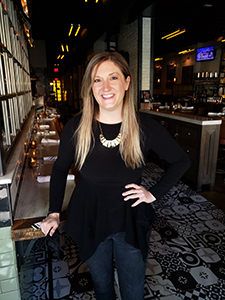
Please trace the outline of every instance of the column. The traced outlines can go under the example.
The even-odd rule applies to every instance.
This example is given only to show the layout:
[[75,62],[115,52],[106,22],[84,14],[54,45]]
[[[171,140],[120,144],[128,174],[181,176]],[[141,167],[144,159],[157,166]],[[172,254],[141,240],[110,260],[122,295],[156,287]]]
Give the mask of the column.
[[153,80],[154,58],[154,19],[149,17],[141,17],[139,20],[139,90],[140,92],[144,90],[150,91],[150,96],[153,96]]

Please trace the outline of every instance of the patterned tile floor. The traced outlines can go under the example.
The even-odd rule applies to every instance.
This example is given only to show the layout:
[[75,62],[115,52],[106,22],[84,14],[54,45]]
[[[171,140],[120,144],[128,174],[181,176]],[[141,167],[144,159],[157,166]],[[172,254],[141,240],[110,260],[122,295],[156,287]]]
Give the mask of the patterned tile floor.
[[[210,202],[183,183],[180,182],[165,195],[161,201],[154,203],[154,207],[159,219],[153,225],[147,266],[145,288],[145,299],[170,300],[225,300],[225,265],[224,261],[225,251],[225,214]],[[52,262],[54,295],[54,299],[67,300],[73,300],[77,299],[88,300],[95,299],[90,276],[86,264],[82,264],[79,259],[78,250],[74,242],[63,234],[61,243],[66,246],[59,260],[53,258]],[[40,300],[49,299],[48,268],[43,238],[36,241],[29,258],[21,269],[22,299],[31,300]],[[151,163],[146,166],[143,175],[143,185],[147,187],[152,185],[162,176],[163,170]],[[114,288],[118,291],[116,283]]]

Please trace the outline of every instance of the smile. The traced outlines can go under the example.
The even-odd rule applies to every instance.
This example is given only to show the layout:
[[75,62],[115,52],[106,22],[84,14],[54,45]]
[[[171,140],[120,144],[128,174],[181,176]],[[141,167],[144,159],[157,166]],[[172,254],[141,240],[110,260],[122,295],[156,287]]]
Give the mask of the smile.
[[103,98],[107,99],[113,97],[114,94],[106,94],[102,95]]

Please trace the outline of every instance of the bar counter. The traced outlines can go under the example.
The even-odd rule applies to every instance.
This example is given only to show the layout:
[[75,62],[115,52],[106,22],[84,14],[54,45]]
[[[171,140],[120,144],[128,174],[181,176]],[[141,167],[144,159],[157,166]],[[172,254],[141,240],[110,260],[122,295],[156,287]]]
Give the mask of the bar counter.
[[167,110],[161,110],[157,111],[153,110],[141,109],[140,111],[148,114],[166,128],[178,143],[188,154],[192,163],[189,169],[182,178],[185,182],[198,191],[202,191],[203,186],[209,187],[211,191],[215,184],[215,180],[218,150],[219,143],[220,129],[222,118],[221,119],[210,117],[206,117],[194,115],[190,111],[182,112]]
[[221,119],[216,119],[212,117],[206,117],[190,114],[189,115],[188,109],[186,113],[184,112],[175,111],[172,113],[173,111],[171,110],[161,110],[157,111],[155,110],[151,110],[141,109],[140,112],[143,112],[148,113],[151,115],[166,117],[170,119],[178,120],[179,121],[183,121],[187,123],[195,124],[200,125],[219,125],[222,123]]

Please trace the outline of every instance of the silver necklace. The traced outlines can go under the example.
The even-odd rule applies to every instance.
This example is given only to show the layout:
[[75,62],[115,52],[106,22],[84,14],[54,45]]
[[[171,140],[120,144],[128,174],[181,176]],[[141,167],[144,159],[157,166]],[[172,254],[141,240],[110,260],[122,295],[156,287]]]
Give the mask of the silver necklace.
[[100,130],[101,134],[100,132],[99,138],[101,143],[104,147],[111,148],[113,148],[119,145],[121,140],[121,135],[120,131],[116,138],[112,140],[108,140],[104,137],[103,132],[101,127],[100,122],[98,122]]

